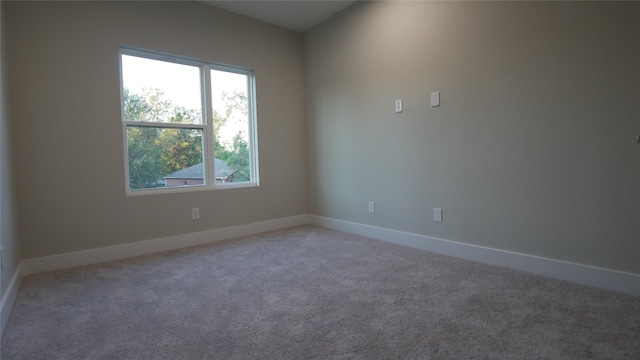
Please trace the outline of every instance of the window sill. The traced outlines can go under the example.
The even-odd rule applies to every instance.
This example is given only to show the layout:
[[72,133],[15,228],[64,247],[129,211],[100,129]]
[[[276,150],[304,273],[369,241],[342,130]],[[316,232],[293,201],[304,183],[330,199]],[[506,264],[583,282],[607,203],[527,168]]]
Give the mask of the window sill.
[[241,182],[237,183],[233,183],[210,185],[199,185],[181,186],[134,190],[126,189],[126,197],[137,196],[154,195],[171,194],[195,192],[232,189],[247,188],[257,187],[260,185],[256,182]]

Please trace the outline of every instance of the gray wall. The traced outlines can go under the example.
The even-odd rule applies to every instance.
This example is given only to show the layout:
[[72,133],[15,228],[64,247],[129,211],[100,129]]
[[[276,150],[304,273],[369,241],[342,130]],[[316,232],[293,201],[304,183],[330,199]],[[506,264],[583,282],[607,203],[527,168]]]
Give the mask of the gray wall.
[[[11,145],[9,121],[7,109],[6,74],[7,76],[5,42],[6,32],[4,27],[5,17],[4,6],[5,2],[1,2],[0,7],[0,110],[0,244],[4,249],[2,253],[2,266],[0,280],[0,293],[3,297],[7,294],[8,286],[18,266],[21,255],[16,226],[15,204]],[[8,319],[9,313],[3,312],[0,319],[0,330],[3,326]]]
[[[21,239],[25,258],[57,254],[304,214],[307,209],[304,132],[302,46],[300,34],[229,13],[201,3],[164,2],[10,2],[5,4],[11,122]],[[120,108],[118,45],[134,46],[254,69],[256,74],[261,187],[148,196],[126,197],[125,192],[123,142]],[[201,221],[191,221],[191,207],[200,207]]]
[[[365,2],[356,4],[303,36],[196,3],[162,2],[124,3],[88,2],[3,2],[10,112],[2,115],[3,133],[10,118],[19,227],[10,231],[12,268],[20,255],[14,241],[19,232],[25,259],[308,213],[464,242],[632,272],[640,273],[636,254],[640,253],[640,147],[633,139],[640,130],[640,3]],[[261,186],[257,188],[152,196],[125,197],[122,133],[119,108],[118,46],[124,44],[254,68],[257,77]],[[17,217],[3,196],[3,243],[5,247],[5,218]],[[440,90],[443,106],[429,108],[429,93]],[[444,224],[431,222],[432,207],[444,208]],[[395,115],[392,101],[403,97],[406,111]],[[202,221],[190,221],[190,208],[200,206]],[[11,178],[11,170],[2,153],[3,180]],[[367,214],[367,200],[376,201],[376,215]]]
[[[640,274],[640,146],[634,139],[640,128],[640,3],[472,2],[362,2],[304,34],[304,45],[308,154],[309,204],[311,214],[474,244]],[[429,104],[431,91],[441,91],[441,106],[433,109]],[[444,223],[438,224],[432,221],[432,208],[444,208]],[[394,114],[394,99],[404,98],[404,113]],[[376,214],[367,214],[367,200],[376,201]]]

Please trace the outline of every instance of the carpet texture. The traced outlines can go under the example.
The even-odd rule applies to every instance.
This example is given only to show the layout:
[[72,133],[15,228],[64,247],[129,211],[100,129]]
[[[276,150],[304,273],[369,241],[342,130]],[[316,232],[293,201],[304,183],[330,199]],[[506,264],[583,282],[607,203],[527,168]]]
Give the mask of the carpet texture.
[[1,359],[403,359],[640,359],[640,298],[471,262],[312,226],[304,226],[198,247],[37,275],[25,278],[2,340]]

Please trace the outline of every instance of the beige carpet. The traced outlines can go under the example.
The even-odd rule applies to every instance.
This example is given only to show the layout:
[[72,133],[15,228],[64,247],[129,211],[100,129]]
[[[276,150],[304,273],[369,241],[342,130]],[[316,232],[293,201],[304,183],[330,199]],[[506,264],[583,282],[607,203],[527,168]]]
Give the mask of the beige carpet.
[[206,246],[26,277],[2,339],[1,359],[417,359],[640,359],[640,298],[563,282],[435,254],[316,227],[304,226]]

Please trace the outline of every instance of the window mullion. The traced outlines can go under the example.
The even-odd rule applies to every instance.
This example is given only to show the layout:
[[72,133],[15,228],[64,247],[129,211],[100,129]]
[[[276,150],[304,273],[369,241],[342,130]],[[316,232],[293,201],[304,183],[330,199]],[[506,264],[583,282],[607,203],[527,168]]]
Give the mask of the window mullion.
[[214,124],[211,92],[212,92],[211,88],[212,84],[211,81],[210,66],[206,64],[202,65],[203,75],[203,112],[205,117],[204,121],[205,125],[204,136],[203,136],[205,143],[206,154],[205,158],[206,184],[210,186],[215,186],[215,157],[216,155],[214,149]]
[[127,127],[131,126],[136,127],[147,127],[170,128],[193,129],[205,129],[205,126],[200,124],[186,124],[180,123],[158,122],[152,122],[130,121],[124,121],[124,123]]
[[248,107],[249,136],[248,140],[250,149],[249,153],[250,159],[250,177],[251,181],[257,184],[259,182],[258,155],[257,147],[258,147],[256,108],[255,101],[256,97],[255,80],[253,76],[248,76],[247,81],[248,97],[247,95]]

